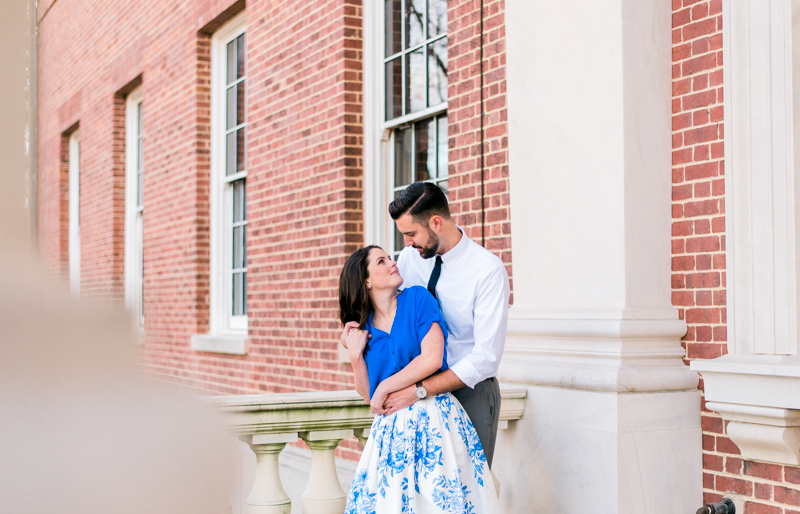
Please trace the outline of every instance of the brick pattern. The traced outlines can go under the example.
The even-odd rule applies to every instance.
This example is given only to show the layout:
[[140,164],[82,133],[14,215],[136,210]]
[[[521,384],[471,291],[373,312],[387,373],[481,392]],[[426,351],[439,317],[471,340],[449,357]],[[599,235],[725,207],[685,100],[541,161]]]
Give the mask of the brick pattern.
[[450,0],[448,7],[448,102],[450,161],[449,198],[457,223],[464,227],[471,239],[482,242],[480,116],[481,112],[480,27],[481,4],[483,6],[483,34],[484,190],[484,239],[486,248],[498,255],[506,265],[511,276],[510,203],[508,172],[505,29],[504,22],[505,0]]
[[[673,150],[672,301],[689,327],[683,342],[687,360],[717,358],[726,352],[724,168],[722,17],[722,1],[673,0]],[[800,468],[743,460],[735,444],[726,436],[724,420],[704,407],[702,412],[704,485],[704,502],[719,501],[726,492],[746,495],[745,514],[791,514],[800,512]]]
[[[287,2],[228,0],[182,0],[166,4],[153,0],[129,3],[66,0],[40,3],[40,254],[47,267],[67,279],[68,190],[67,133],[81,126],[82,293],[85,297],[123,302],[124,281],[125,95],[136,85],[143,84],[144,161],[144,307],[146,342],[141,356],[152,376],[206,391],[234,394],[347,388],[353,383],[350,367],[338,361],[338,324],[335,320],[339,271],[347,255],[362,244],[363,111],[362,100],[362,0]],[[481,241],[480,222],[485,221],[485,244],[511,267],[506,122],[504,0],[449,0],[449,105],[450,187],[454,213],[475,240]],[[248,306],[251,338],[249,356],[237,356],[192,352],[189,337],[209,330],[210,46],[212,32],[243,9],[247,10],[248,70]],[[483,104],[484,110],[485,220],[481,220],[480,99],[480,8],[484,14]],[[357,456],[358,445],[349,440],[339,453]],[[73,31],[75,26],[94,27],[90,32]]]

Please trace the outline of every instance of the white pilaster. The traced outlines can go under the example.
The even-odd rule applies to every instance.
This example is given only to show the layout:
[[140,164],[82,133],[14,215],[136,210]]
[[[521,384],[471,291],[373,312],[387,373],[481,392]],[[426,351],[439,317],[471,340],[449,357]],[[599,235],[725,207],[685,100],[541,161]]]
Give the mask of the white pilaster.
[[671,151],[671,3],[667,0],[581,0],[565,3],[536,1],[507,2],[509,141],[514,304],[509,315],[509,331],[500,379],[530,385],[525,417],[499,436],[500,453],[514,447],[528,458],[534,474],[518,473],[513,457],[495,459],[495,468],[504,487],[501,501],[515,512],[567,512],[587,500],[597,512],[693,512],[702,502],[701,439],[698,376],[684,365],[680,340],[687,330],[670,301]]
[[798,337],[798,271],[800,264],[798,229],[800,182],[796,179],[800,169],[795,150],[799,144],[798,111],[793,105],[800,99],[800,27],[795,21],[800,13],[799,0],[724,0],[723,5],[724,76],[725,104],[727,314],[728,318],[728,355],[709,361],[694,361],[691,368],[703,374],[707,407],[718,412],[728,421],[727,432],[746,458],[795,465],[800,462],[800,348]]

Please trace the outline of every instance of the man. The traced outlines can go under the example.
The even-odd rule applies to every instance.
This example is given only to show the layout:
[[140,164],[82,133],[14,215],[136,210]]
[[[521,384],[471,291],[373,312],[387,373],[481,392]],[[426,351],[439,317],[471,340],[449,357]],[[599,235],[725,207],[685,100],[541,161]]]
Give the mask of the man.
[[[451,391],[461,403],[475,426],[490,466],[492,462],[498,426],[501,397],[496,376],[505,341],[510,289],[506,268],[499,258],[468,238],[452,220],[446,196],[438,186],[424,181],[409,185],[389,206],[389,211],[403,237],[406,245],[397,262],[406,287],[420,285],[429,289],[439,302],[448,330],[447,354],[448,370],[431,376],[416,385],[391,394],[384,404],[386,415],[411,405],[419,399]],[[356,327],[346,326],[341,338],[344,345],[349,330]]]

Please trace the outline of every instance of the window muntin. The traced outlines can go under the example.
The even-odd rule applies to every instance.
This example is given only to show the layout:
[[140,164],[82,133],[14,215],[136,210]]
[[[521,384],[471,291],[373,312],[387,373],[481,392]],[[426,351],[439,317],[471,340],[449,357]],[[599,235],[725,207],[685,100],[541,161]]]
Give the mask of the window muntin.
[[447,100],[447,31],[447,0],[384,0],[384,45],[385,121],[416,113],[445,104]]
[[246,143],[246,48],[245,19],[242,13],[216,32],[212,40],[212,142],[211,241],[211,331],[217,333],[241,333],[247,331],[246,250],[246,178],[247,174]]
[[143,305],[143,237],[144,185],[144,150],[143,105],[141,87],[128,95],[126,103],[126,209],[125,228],[125,293],[126,305],[133,317],[134,325],[142,331],[144,326]]
[[[389,181],[390,198],[395,198],[410,184],[417,181],[429,181],[438,185],[447,193],[448,168],[447,81],[447,0],[385,0],[384,5],[384,128],[392,131],[389,140]],[[403,237],[391,223],[394,236],[389,243],[391,253],[395,258],[404,247]]]
[[68,185],[68,257],[70,288],[72,293],[77,296],[80,294],[81,268],[80,208],[80,138],[79,131],[75,130],[69,137],[68,150],[69,154]]

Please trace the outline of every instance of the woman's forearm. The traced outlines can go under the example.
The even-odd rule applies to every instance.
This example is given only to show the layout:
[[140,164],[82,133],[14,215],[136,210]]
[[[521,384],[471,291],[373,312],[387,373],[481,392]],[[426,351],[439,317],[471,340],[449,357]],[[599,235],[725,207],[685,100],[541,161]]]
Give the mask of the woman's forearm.
[[387,394],[403,389],[428,377],[442,367],[442,360],[440,357],[437,362],[433,356],[420,355],[411,361],[405,368],[386,379],[379,385],[384,391]]
[[353,369],[355,380],[355,387],[360,396],[368,403],[370,402],[369,389],[370,389],[369,380],[366,363],[363,358],[363,354],[355,356],[351,355],[351,362]]
[[444,336],[441,328],[438,323],[433,323],[421,343],[421,354],[415,358],[404,368],[382,382],[379,387],[387,394],[403,389],[428,377],[441,368],[444,355]]

